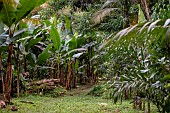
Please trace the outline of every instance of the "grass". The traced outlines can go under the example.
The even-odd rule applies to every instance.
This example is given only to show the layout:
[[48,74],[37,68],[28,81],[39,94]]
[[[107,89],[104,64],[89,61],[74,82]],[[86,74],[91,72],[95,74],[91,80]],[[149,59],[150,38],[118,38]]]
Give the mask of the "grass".
[[[31,95],[18,98],[13,98],[12,103],[13,101],[14,105],[18,107],[18,111],[15,113],[143,113],[143,111],[141,111],[138,109],[136,110],[132,109],[132,104],[128,104],[131,102],[129,101],[125,101],[121,104],[118,102],[117,104],[113,104],[112,100],[103,99],[100,97],[96,97],[80,94],[82,95],[67,96],[55,98],[48,97],[36,96]],[[10,110],[10,106],[6,107],[8,108],[2,109],[1,108],[0,113],[12,113],[14,112]],[[157,111],[157,107],[152,105],[151,108],[151,113],[156,113]],[[20,102],[22,101],[31,102],[33,102],[33,104]]]

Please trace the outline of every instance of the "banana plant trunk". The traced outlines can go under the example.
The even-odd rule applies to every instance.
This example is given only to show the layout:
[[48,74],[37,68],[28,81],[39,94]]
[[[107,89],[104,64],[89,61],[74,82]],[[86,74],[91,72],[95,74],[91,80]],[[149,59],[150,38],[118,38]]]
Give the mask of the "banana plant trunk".
[[53,61],[50,66],[52,68],[49,68],[50,78],[53,79],[54,79],[55,72],[54,67]]
[[72,70],[73,82],[73,88],[76,88],[76,72],[75,63],[73,63],[73,65],[74,69]]
[[6,103],[10,103],[11,101],[11,92],[12,78],[12,58],[13,48],[13,44],[9,44],[8,49],[8,53],[7,66],[6,73],[5,86],[4,93],[5,97],[4,95]]
[[64,74],[63,65],[60,65],[60,85],[64,86],[63,85],[65,84],[64,79]]
[[20,43],[18,42],[17,55],[17,63],[16,61],[17,67],[17,97],[19,97],[20,93],[20,67],[19,54],[19,47]]
[[68,61],[68,69],[66,81],[66,90],[70,90],[71,88],[71,63],[72,65],[71,61]]
[[148,94],[148,113],[150,113],[150,94]]
[[2,93],[2,97],[4,100],[4,81],[2,71],[3,65],[2,64],[2,60],[1,51],[0,53],[0,77],[1,83]]

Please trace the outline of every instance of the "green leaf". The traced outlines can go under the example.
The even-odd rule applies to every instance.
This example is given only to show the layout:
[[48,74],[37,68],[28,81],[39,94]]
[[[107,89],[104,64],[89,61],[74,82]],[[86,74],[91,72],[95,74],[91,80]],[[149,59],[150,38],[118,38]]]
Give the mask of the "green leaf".
[[33,66],[31,67],[35,66],[36,59],[36,55],[32,53],[29,53],[26,57],[29,62],[30,66]]
[[16,10],[12,4],[8,3],[8,4],[4,2],[3,4],[3,8],[1,10],[0,14],[0,18],[3,23],[9,27],[11,27],[15,20],[16,15],[15,14]]
[[77,70],[79,66],[79,62],[80,61],[76,60],[75,65],[75,70]]
[[0,33],[1,35],[4,31],[4,25],[1,21],[0,19]]
[[53,25],[50,32],[50,36],[53,42],[54,46],[55,49],[58,50],[60,49],[61,44],[61,40],[60,36],[58,32],[54,26]]
[[166,80],[170,80],[170,74],[166,75],[165,75],[162,80],[165,81]]
[[69,49],[72,50],[77,48],[77,38],[74,36],[72,36],[72,38],[70,42],[69,43]]
[[47,60],[49,57],[50,59],[50,55],[48,51],[50,50],[53,45],[54,44],[49,44],[43,52],[39,55],[37,60],[37,64],[40,64]]
[[42,38],[37,38],[35,39],[31,39],[28,44],[27,44],[25,48],[26,48],[27,52],[28,50],[28,49],[32,48],[32,47],[42,40]]
[[22,19],[26,17],[35,7],[40,5],[44,3],[46,0],[34,0],[36,1],[28,0],[20,0],[20,3],[17,8],[16,17],[15,23],[17,23]]
[[146,21],[146,19],[142,10],[140,6],[140,4],[138,4],[138,10],[139,8],[138,17],[138,23],[142,23]]
[[71,24],[70,20],[69,20],[68,16],[65,16],[66,25],[66,29],[69,30],[70,30]]

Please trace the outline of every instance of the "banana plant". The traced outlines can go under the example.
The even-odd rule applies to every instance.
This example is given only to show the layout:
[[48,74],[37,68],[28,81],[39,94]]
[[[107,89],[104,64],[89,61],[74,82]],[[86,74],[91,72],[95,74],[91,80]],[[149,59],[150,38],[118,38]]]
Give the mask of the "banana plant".
[[15,33],[18,34],[14,31],[17,31],[17,27],[18,27],[20,21],[28,15],[36,6],[40,5],[46,1],[47,0],[39,0],[32,2],[29,0],[22,0],[18,1],[14,0],[2,0],[0,1],[2,5],[2,6],[0,10],[0,19],[8,28],[8,33],[6,38],[10,40],[11,41],[7,44],[8,48],[8,57],[7,61],[6,78],[5,84],[4,97],[4,101],[5,99],[6,103],[10,103],[11,99],[11,94],[10,96],[11,91],[12,75],[12,62],[13,44],[13,40],[15,36]]

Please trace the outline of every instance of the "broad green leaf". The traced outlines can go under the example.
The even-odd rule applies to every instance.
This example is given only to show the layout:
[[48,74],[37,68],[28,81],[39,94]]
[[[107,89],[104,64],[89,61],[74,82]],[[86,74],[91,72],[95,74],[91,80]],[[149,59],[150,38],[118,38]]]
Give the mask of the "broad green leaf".
[[50,59],[50,55],[48,51],[50,50],[53,45],[54,44],[49,44],[43,52],[39,55],[37,60],[37,64],[40,64],[47,60],[49,57]]
[[69,48],[70,50],[78,48],[77,47],[77,39],[74,35],[69,43]]
[[140,4],[138,4],[138,10],[139,8],[138,17],[138,23],[142,23],[146,21],[145,15],[144,14],[140,6]]
[[37,38],[35,39],[31,39],[28,44],[27,44],[25,48],[26,48],[27,52],[28,50],[28,49],[33,47],[35,45],[43,39],[41,38]]
[[162,78],[163,81],[168,80],[170,80],[170,74],[166,75]]
[[22,19],[26,17],[35,7],[40,5],[44,3],[46,0],[34,0],[36,1],[28,0],[20,0],[20,3],[17,8],[16,17],[15,23],[17,23]]
[[11,4],[3,2],[3,8],[1,10],[0,14],[0,18],[3,23],[9,27],[11,27],[15,20],[16,15],[15,14],[16,10],[14,6]]
[[59,34],[57,30],[54,26],[51,27],[50,36],[53,42],[54,46],[55,49],[58,50],[60,49],[61,43],[61,39]]
[[80,61],[76,60],[75,65],[75,70],[77,70],[79,66],[79,62]]
[[4,25],[1,21],[0,19],[0,36],[4,31]]
[[71,24],[70,20],[69,20],[68,16],[65,16],[66,25],[66,29],[69,30],[70,30]]
[[169,83],[165,85],[165,88],[170,88],[170,83]]
[[47,60],[49,57],[50,59],[50,54],[48,52],[45,52],[41,53],[38,57],[37,64],[40,64]]
[[29,62],[29,63],[31,66],[35,66],[36,60],[36,55],[32,53],[29,53],[26,57]]

